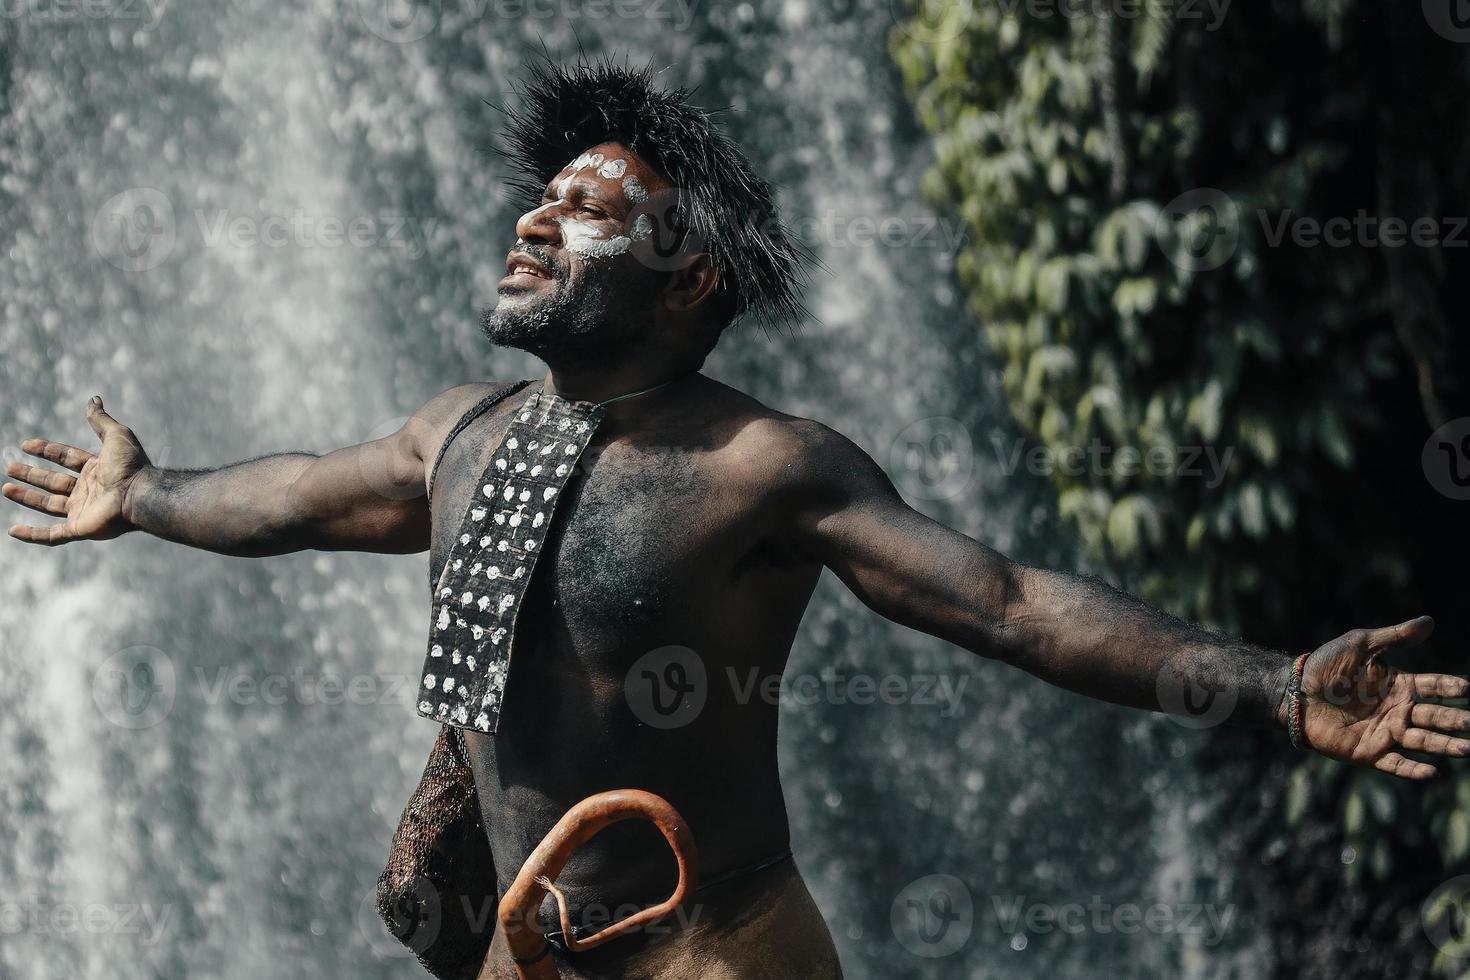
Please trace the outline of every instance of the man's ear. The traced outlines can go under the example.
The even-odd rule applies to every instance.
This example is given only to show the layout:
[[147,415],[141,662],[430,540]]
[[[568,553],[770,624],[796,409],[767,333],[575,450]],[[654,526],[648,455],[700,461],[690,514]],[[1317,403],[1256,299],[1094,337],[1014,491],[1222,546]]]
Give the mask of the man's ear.
[[663,293],[663,306],[671,312],[690,312],[712,296],[719,282],[719,271],[712,261],[708,253],[699,253],[684,267],[672,272]]

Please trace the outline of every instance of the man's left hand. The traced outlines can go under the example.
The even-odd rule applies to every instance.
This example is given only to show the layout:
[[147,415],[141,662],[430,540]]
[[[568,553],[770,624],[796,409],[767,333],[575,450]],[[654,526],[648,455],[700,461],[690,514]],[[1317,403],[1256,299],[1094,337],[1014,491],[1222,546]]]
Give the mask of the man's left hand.
[[[1450,734],[1470,732],[1470,710],[1439,704],[1426,699],[1462,698],[1470,691],[1470,682],[1459,676],[1437,673],[1410,673],[1383,663],[1384,654],[1418,646],[1433,633],[1434,621],[1426,615],[1393,627],[1351,631],[1312,651],[1303,670],[1303,736],[1308,747],[1328,757],[1373,768],[1410,780],[1430,779],[1439,772],[1434,765],[1405,757],[1399,750],[1454,757],[1470,756],[1470,739]],[[1289,699],[1282,698],[1282,719],[1286,721]]]

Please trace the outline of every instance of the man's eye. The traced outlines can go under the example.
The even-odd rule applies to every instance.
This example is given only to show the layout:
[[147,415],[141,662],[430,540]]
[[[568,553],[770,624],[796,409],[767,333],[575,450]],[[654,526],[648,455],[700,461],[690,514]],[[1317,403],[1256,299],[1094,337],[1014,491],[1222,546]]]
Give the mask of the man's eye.
[[604,212],[593,206],[584,204],[579,208],[583,212],[598,217],[605,217]]

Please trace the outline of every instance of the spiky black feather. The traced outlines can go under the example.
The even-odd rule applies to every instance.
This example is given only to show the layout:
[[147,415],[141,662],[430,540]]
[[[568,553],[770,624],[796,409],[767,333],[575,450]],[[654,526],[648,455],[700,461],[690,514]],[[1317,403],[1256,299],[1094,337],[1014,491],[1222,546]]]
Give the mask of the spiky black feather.
[[507,105],[503,152],[521,176],[514,185],[538,201],[548,181],[588,148],[606,142],[623,143],[678,188],[686,219],[721,272],[722,299],[735,318],[745,314],[770,329],[794,324],[807,314],[800,297],[812,256],[780,223],[771,186],[756,174],[740,147],[715,124],[712,114],[692,105],[687,89],[662,89],[655,84],[652,68],[632,69],[608,59],[588,60],[585,56],[566,69],[548,57],[535,61],[516,90],[517,104]]

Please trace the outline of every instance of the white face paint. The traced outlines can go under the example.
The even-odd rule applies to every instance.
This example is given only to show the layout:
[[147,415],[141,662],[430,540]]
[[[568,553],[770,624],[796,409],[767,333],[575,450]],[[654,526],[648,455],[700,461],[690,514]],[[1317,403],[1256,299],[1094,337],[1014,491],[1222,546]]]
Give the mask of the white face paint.
[[626,253],[631,246],[632,240],[625,236],[615,236],[610,239],[604,237],[602,230],[589,223],[558,215],[555,220],[561,228],[564,247],[588,259],[599,258],[606,258]]
[[[640,215],[634,222],[631,232],[632,238],[620,235],[609,238],[593,224],[565,216],[557,216],[553,219],[561,228],[564,246],[588,259],[612,257],[627,252],[634,240],[643,240],[652,233],[652,223],[647,215]],[[523,221],[534,222],[546,211],[566,204],[572,181],[581,169],[596,168],[598,175],[606,179],[617,179],[626,175],[627,161],[622,159],[607,160],[602,153],[583,153],[562,169],[569,174],[556,184],[557,200],[547,202],[522,217]],[[623,182],[624,193],[634,204],[646,200],[648,194],[636,177],[629,175]]]

